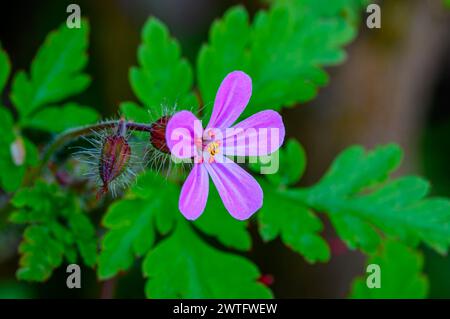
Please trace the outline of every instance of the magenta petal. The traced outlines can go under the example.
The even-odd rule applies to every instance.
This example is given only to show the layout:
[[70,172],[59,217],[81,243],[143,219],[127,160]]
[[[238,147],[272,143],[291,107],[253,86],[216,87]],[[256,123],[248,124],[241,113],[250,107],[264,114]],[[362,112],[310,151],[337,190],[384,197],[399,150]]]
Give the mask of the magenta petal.
[[200,120],[198,120],[192,112],[186,111],[180,111],[172,116],[167,125],[165,134],[166,138],[166,143],[173,156],[180,158],[189,158],[194,156],[194,138],[201,138],[202,134],[202,129]]
[[205,166],[215,185],[226,208],[233,217],[239,220],[243,220],[247,219],[259,209],[261,208],[263,200],[263,193],[261,188],[254,178],[237,164],[228,159],[224,158],[220,163],[215,162],[210,164],[205,162]]
[[185,182],[182,187],[179,202],[179,208],[182,213],[186,218],[190,220],[194,220],[198,218],[203,212],[205,208],[209,191],[209,180],[208,173],[203,164],[194,164],[194,166]]
[[282,118],[279,113],[271,110],[266,110],[257,113],[239,123],[231,128],[226,130],[225,134],[226,136],[223,142],[223,152],[227,155],[252,156],[260,156],[269,154],[277,150],[283,143],[285,135],[285,130]]
[[241,71],[235,71],[228,74],[222,82],[220,86],[215,99],[213,111],[207,128],[226,128],[232,125],[242,113],[248,103],[251,96],[252,88],[252,84],[251,79],[248,75]]

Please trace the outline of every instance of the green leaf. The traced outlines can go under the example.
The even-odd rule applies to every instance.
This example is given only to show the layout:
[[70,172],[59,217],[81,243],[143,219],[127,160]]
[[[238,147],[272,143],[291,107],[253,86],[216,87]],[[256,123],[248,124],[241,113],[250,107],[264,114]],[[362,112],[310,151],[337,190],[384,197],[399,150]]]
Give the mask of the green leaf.
[[147,256],[143,265],[144,274],[149,278],[146,285],[146,295],[150,298],[271,298],[271,291],[256,280],[261,276],[258,269],[250,262],[242,257],[219,251],[205,244],[192,230],[186,222],[179,222],[173,234],[168,238],[159,243]]
[[34,187],[28,188],[21,188],[12,199],[12,204],[16,209],[9,218],[12,223],[27,225],[24,233],[24,237],[19,247],[19,251],[21,255],[17,277],[22,280],[35,281],[45,281],[50,277],[54,269],[60,266],[65,257],[71,263],[76,262],[78,250],[85,264],[91,267],[95,265],[97,258],[97,246],[95,230],[88,217],[82,213],[76,198],[73,194],[61,191],[56,184],[47,184],[39,180]]
[[386,241],[377,254],[370,257],[366,264],[375,264],[380,266],[380,288],[368,288],[366,281],[367,276],[370,276],[370,272],[364,277],[358,278],[353,282],[351,296],[353,298],[403,298],[425,298],[428,291],[428,282],[422,272],[423,264],[423,256],[416,251],[398,242],[392,241]]
[[355,216],[349,215],[345,215],[331,214],[329,217],[338,235],[346,244],[351,249],[355,249],[359,248],[367,253],[374,253],[380,245],[380,236],[374,227],[369,223]]
[[142,43],[139,48],[138,53],[138,57],[139,67],[135,67],[131,68],[129,76],[132,89],[144,106],[154,112],[159,113],[163,105],[164,107],[173,108],[176,104],[183,108],[195,106],[195,96],[191,93],[193,78],[191,67],[187,61],[181,57],[179,44],[175,40],[171,38],[168,30],[164,24],[155,18],[150,18],[144,25],[142,33]]
[[199,86],[204,104],[206,108],[208,115],[211,111],[216,92],[221,82],[227,73],[236,70],[245,70],[250,56],[247,48],[250,35],[249,17],[247,12],[243,7],[239,6],[227,11],[222,20],[216,20],[211,27],[209,38],[209,44],[203,46],[198,54],[197,70]]
[[76,103],[68,103],[61,106],[62,107],[52,106],[46,107],[37,112],[22,124],[24,126],[51,132],[61,132],[70,128],[95,123],[99,118],[99,114],[93,109],[89,107],[80,105]]
[[[0,170],[2,173],[0,176],[0,184],[3,190],[10,192],[16,191],[22,183],[27,168],[36,165],[38,158],[38,152],[36,146],[26,138],[21,136],[14,136],[12,128],[11,131],[5,131],[4,139],[0,138]],[[22,164],[17,164],[13,162],[12,148],[14,147],[19,148],[24,155],[24,159]],[[4,124],[6,126],[9,120],[5,120]],[[5,115],[10,113],[4,113]]]
[[89,218],[84,214],[80,212],[74,213],[70,211],[66,215],[67,221],[68,219],[68,224],[73,236],[79,252],[85,264],[92,267],[97,263],[97,244],[95,227],[92,224]]
[[330,251],[326,242],[319,234],[323,229],[322,223],[307,206],[300,203],[290,198],[288,186],[297,183],[304,171],[306,164],[306,157],[303,149],[297,141],[290,139],[284,148],[264,159],[260,158],[260,162],[250,167],[255,171],[262,172],[262,167],[267,166],[277,168],[276,174],[265,174],[266,180],[261,179],[259,180],[264,192],[264,201],[263,206],[258,214],[259,230],[261,237],[266,241],[274,240],[278,235],[284,243],[295,251],[304,256],[307,261],[312,262],[320,261],[325,262],[330,258]]
[[106,279],[114,276],[120,271],[124,271],[128,270],[134,261],[135,256],[142,256],[152,247],[156,236],[153,226],[157,226],[161,233],[166,233],[172,228],[173,222],[173,214],[178,213],[176,207],[173,203],[173,196],[170,185],[165,185],[161,177],[150,171],[139,177],[136,185],[130,191],[124,199],[116,202],[110,206],[106,214],[103,219],[103,224],[108,230],[102,241],[102,248],[99,260],[99,266],[98,275],[100,279]]
[[446,253],[450,244],[450,203],[449,199],[425,198],[429,191],[429,186],[426,181],[418,177],[403,177],[385,182],[388,178],[390,173],[399,165],[402,155],[400,148],[395,145],[386,145],[367,153],[360,147],[351,147],[339,155],[323,178],[314,186],[304,189],[290,190],[288,194],[291,198],[317,210],[327,212],[345,242],[352,248],[361,248],[366,251],[373,251],[375,246],[379,241],[376,229],[387,235],[398,238],[414,246],[421,241],[441,253]]
[[[298,182],[303,174],[305,170],[306,166],[306,155],[304,150],[300,143],[294,139],[289,139],[285,144],[284,149],[280,151],[279,158],[279,168],[276,174],[267,174],[266,176],[272,184],[277,185],[292,185]],[[277,155],[275,152],[273,155]]]
[[29,116],[40,107],[50,103],[58,102],[83,91],[90,84],[90,79],[88,75],[81,72],[86,65],[88,60],[86,51],[88,44],[88,39],[89,25],[84,19],[80,28],[69,29],[64,22],[57,30],[50,33],[36,55],[31,65],[31,70],[29,76],[23,71],[17,73],[14,78],[12,88],[11,99],[18,110],[22,118]]
[[153,228],[153,215],[157,209],[160,209],[159,205],[139,199],[133,200],[125,200],[119,201],[110,206],[103,220],[103,225],[110,229],[104,237],[102,241],[102,249],[99,260],[99,268],[98,273],[100,279],[106,279],[112,277],[122,270],[126,270],[131,266],[134,261],[134,256],[141,256],[148,251],[153,244],[155,235]]
[[253,95],[249,105],[244,112],[244,117],[266,108],[278,110],[282,107],[308,101],[315,97],[319,87],[328,83],[328,76],[322,67],[342,63],[346,56],[342,47],[350,42],[356,35],[355,15],[362,8],[357,2],[339,1],[318,5],[315,0],[293,1],[278,1],[267,11],[258,11],[252,25],[249,25],[248,13],[241,7],[235,7],[227,11],[222,20],[215,22],[210,31],[209,43],[204,45],[198,56],[197,70],[200,89],[207,115],[211,110],[213,100],[220,83],[227,73],[236,70],[243,70],[251,76],[253,81]]
[[233,218],[224,207],[224,206],[215,188],[211,186],[205,210],[198,220],[195,221],[194,225],[198,227],[203,232],[208,235],[216,237],[223,245],[240,250],[249,250],[251,247],[251,238],[247,228],[248,223],[245,221],[240,221]]
[[342,196],[360,191],[365,188],[372,186],[387,179],[390,173],[394,171],[400,164],[402,157],[402,151],[398,145],[391,144],[386,146],[382,146],[371,152],[366,153],[363,147],[359,146],[350,147],[343,152],[335,159],[330,168],[325,175],[314,188],[313,194],[328,196],[325,192],[332,192],[332,196]]
[[2,94],[4,88],[7,82],[11,69],[11,67],[9,59],[7,53],[2,49],[0,44],[0,94]]
[[289,198],[282,189],[274,189],[273,186],[261,181],[264,192],[264,204],[258,214],[259,230],[262,238],[266,241],[273,240],[279,235],[284,244],[305,257],[306,261],[313,262],[319,261],[324,262],[329,261],[330,255],[330,250],[325,240],[319,234],[323,229],[322,223],[318,217],[307,207],[296,202]]
[[3,148],[3,144],[8,145],[13,141],[15,137],[14,132],[14,122],[13,117],[10,111],[5,107],[0,105],[0,117],[2,120],[2,127],[3,131],[0,135],[0,144]]
[[449,9],[450,9],[450,0],[443,0],[444,6]]
[[22,255],[19,263],[20,267],[17,273],[17,279],[29,281],[45,281],[51,276],[53,269],[54,269],[60,266],[63,260],[64,246],[50,235],[48,227],[42,226],[36,226],[29,226],[24,233],[24,238],[19,247],[19,251]]

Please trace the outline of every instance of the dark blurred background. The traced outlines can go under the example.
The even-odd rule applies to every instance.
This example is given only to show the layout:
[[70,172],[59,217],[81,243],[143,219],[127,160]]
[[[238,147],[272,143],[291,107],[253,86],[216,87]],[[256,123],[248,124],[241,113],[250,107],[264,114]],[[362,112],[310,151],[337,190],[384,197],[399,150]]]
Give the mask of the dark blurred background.
[[[297,138],[305,147],[308,158],[308,167],[301,185],[309,185],[317,181],[337,154],[345,148],[356,143],[370,147],[394,141],[405,149],[405,158],[399,174],[418,173],[431,180],[433,195],[450,196],[450,13],[439,0],[378,0],[382,8],[382,29],[369,31],[362,23],[359,37],[348,48],[348,59],[345,64],[328,70],[331,75],[330,85],[320,91],[319,97],[313,102],[283,111],[288,135]],[[93,77],[92,86],[76,99],[80,102],[96,107],[105,117],[116,115],[119,102],[127,100],[135,100],[128,81],[128,69],[136,63],[136,53],[140,40],[140,29],[150,15],[156,16],[168,26],[172,34],[180,41],[184,55],[194,64],[197,51],[207,39],[208,30],[213,20],[222,16],[226,8],[242,3],[252,14],[267,5],[260,1],[202,0],[109,0],[59,1],[42,0],[38,1],[2,1],[0,5],[0,41],[12,60],[13,70],[28,69],[33,56],[49,31],[59,26],[67,18],[66,7],[71,3],[80,4],[82,16],[89,18],[91,26],[88,73]],[[343,298],[347,296],[352,278],[363,273],[364,257],[358,253],[347,250],[329,226],[324,233],[332,248],[333,256],[328,264],[308,265],[302,257],[282,245],[278,240],[264,245],[256,234],[256,228],[253,224],[254,246],[248,256],[257,263],[263,273],[272,274],[275,280],[272,288],[276,297],[308,297]],[[98,282],[93,271],[83,270],[83,289],[67,290],[65,267],[61,267],[46,284],[32,284],[18,283],[14,276],[18,259],[16,252],[19,238],[7,232],[0,232],[0,297],[99,297],[112,287]],[[430,297],[450,297],[450,258],[440,256],[424,248],[426,272],[430,280]],[[116,297],[144,297],[140,265],[138,261],[133,270],[121,277],[115,285]]]

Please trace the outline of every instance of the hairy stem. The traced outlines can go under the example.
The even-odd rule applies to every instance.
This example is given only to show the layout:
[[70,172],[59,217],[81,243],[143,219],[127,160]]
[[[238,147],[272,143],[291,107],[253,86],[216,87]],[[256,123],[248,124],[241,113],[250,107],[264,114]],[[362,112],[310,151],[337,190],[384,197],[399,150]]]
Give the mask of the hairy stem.
[[[38,172],[41,172],[43,168],[47,165],[53,154],[61,147],[70,141],[79,137],[92,134],[94,132],[100,131],[106,129],[118,127],[119,123],[123,123],[123,120],[115,120],[111,121],[107,121],[96,124],[75,128],[66,131],[58,135],[47,147],[44,151],[40,165],[38,168]],[[150,133],[152,128],[152,124],[137,123],[129,122],[125,122],[126,130],[145,132]]]

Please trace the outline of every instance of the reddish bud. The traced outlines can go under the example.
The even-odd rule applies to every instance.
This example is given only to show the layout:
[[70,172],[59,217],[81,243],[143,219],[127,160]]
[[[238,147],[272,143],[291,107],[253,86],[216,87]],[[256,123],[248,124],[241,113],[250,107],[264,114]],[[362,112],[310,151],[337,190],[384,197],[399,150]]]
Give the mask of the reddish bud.
[[266,286],[271,286],[274,282],[274,277],[270,274],[264,274],[259,277],[258,282],[259,282]]
[[154,147],[162,152],[166,153],[170,153],[170,151],[166,143],[166,138],[165,136],[167,124],[170,120],[170,116],[163,116],[152,124],[151,126],[150,135],[150,141],[151,143]]
[[100,196],[107,192],[108,192],[108,187],[111,182],[123,173],[130,159],[131,153],[131,149],[125,137],[118,135],[110,136],[105,138],[101,152],[101,155],[99,165],[99,172],[101,180],[103,184],[98,196]]

